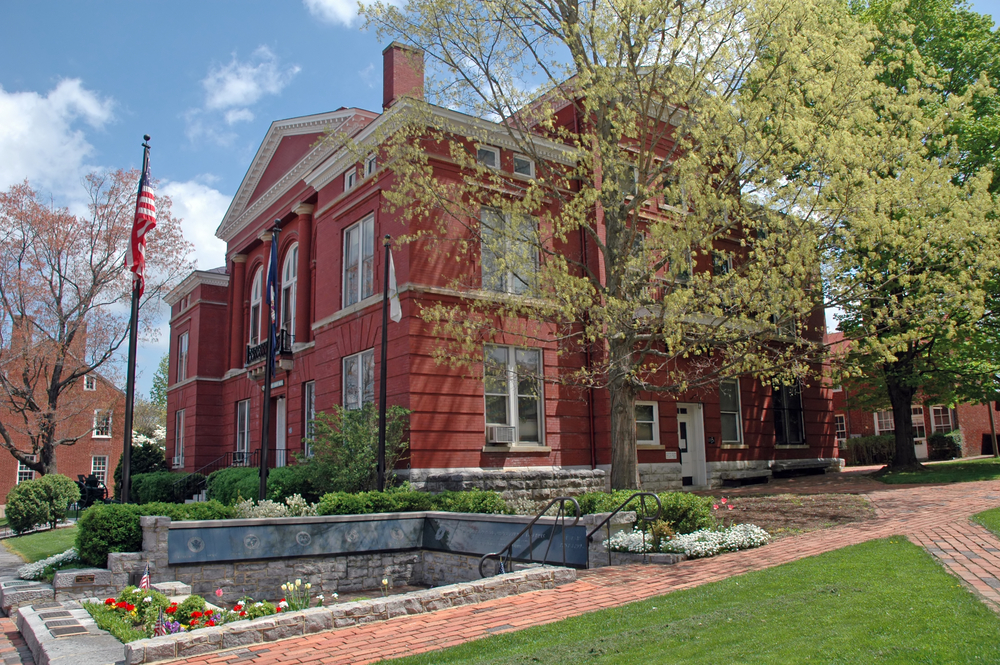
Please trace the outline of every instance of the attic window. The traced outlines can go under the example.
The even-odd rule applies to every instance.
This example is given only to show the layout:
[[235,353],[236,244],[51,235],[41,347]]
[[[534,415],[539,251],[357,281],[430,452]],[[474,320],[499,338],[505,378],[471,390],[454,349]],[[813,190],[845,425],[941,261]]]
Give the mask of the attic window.
[[498,148],[487,146],[479,146],[477,150],[477,162],[491,169],[499,169],[500,165],[500,152]]
[[355,169],[352,169],[345,173],[344,188],[345,192],[353,189],[357,181],[357,173]]
[[85,375],[84,380],[84,391],[96,391],[96,378],[92,375]]
[[366,178],[374,174],[377,167],[377,160],[375,154],[371,154],[366,158],[365,163],[364,174]]
[[528,177],[534,177],[534,162],[526,156],[520,155],[514,155],[513,160],[513,172],[516,174]]

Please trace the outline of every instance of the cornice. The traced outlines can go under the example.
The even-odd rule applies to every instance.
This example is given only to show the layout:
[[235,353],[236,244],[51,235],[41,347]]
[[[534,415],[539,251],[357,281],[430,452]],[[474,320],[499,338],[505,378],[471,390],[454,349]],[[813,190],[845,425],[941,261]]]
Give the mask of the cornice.
[[224,274],[206,271],[201,271],[195,270],[176,287],[169,292],[163,299],[169,306],[173,306],[182,298],[193,290],[197,285],[205,285],[225,287],[229,285],[230,277],[228,274]]

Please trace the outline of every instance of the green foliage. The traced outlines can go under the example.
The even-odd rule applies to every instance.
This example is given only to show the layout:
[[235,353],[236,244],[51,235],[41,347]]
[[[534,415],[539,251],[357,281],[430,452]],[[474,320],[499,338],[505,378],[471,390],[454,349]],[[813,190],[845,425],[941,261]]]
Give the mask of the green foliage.
[[49,523],[53,529],[58,522],[64,520],[67,516],[69,505],[80,499],[80,490],[78,485],[68,477],[60,474],[48,474],[34,481],[42,485],[45,491],[47,503],[50,511]]
[[127,643],[148,637],[145,631],[136,627],[133,621],[114,608],[100,603],[84,602],[83,606],[91,616],[99,628],[108,632],[122,643]]
[[133,505],[109,504],[107,505],[95,505],[86,510],[79,519],[76,545],[82,561],[93,566],[103,567],[107,565],[108,553],[141,551],[142,533],[139,520],[141,514],[140,507]]
[[[311,443],[313,454],[305,463],[315,493],[372,491],[377,488],[378,408],[374,403],[367,403],[361,409],[349,410],[335,404],[332,412],[318,412],[314,425],[314,438]],[[408,446],[405,436],[409,411],[397,405],[390,405],[386,413],[386,484],[393,485],[395,465]]]
[[1000,508],[993,508],[973,515],[971,519],[975,522],[983,526],[1000,538]]
[[860,466],[891,463],[895,450],[896,443],[894,435],[879,435],[866,437],[850,438],[840,445],[842,449],[847,451],[847,464],[853,466]]
[[189,624],[191,619],[191,612],[204,612],[206,603],[204,598],[198,595],[191,595],[178,605],[177,611],[173,616],[173,620],[177,621],[182,624]]
[[923,469],[911,471],[896,471],[885,473],[876,477],[879,481],[890,484],[917,483],[943,483],[970,482],[1000,479],[1000,460],[993,458],[986,459],[964,460],[950,462],[943,462],[927,465]]
[[[132,497],[137,503],[142,504],[153,502],[163,502],[182,503],[188,498],[186,489],[205,478],[200,474],[183,474],[166,471],[156,471],[156,472],[133,475],[131,493]],[[187,482],[179,482],[183,480]]]
[[963,453],[963,438],[960,429],[945,433],[935,432],[928,439],[929,456],[931,460],[948,460],[962,457]]
[[[662,505],[660,520],[667,523],[677,534],[685,534],[701,529],[711,529],[717,525],[711,509],[713,500],[709,497],[703,497],[684,492],[666,492],[658,494]],[[633,494],[634,490],[616,490],[610,493],[602,492],[593,492],[576,497],[583,514],[603,513],[613,511]],[[641,513],[640,499],[636,498],[624,509]],[[647,515],[656,509],[655,502],[651,497],[645,497]]]
[[496,491],[470,490],[468,491],[445,491],[432,496],[433,509],[441,511],[486,514],[505,514],[510,512],[506,503]]
[[161,358],[154,374],[150,391],[150,401],[166,413],[167,405],[167,388],[169,384],[168,378],[169,368],[169,354],[164,354]]
[[[147,635],[151,636],[153,626],[159,615],[159,609],[165,609],[170,605],[170,601],[164,594],[152,589],[141,589],[130,585],[121,590],[115,601],[128,603],[135,606],[136,621],[143,624],[147,630]],[[151,599],[146,602],[146,598]]]
[[391,490],[381,493],[376,491],[355,493],[336,492],[325,494],[320,501],[317,508],[317,515],[367,514],[385,512],[409,512],[433,510],[487,514],[502,514],[507,512],[507,507],[497,492],[476,490],[467,492],[447,492],[437,495],[431,495],[423,492],[410,490]]
[[234,505],[238,499],[257,498],[259,488],[259,476],[257,468],[237,467],[215,470],[208,476],[206,496],[227,505]]
[[[318,501],[320,494],[314,487],[313,480],[314,471],[302,463],[269,470],[267,485],[267,498],[273,501],[280,502],[293,495],[298,494],[307,501],[311,503]],[[243,498],[256,497],[259,488],[255,488],[254,494],[243,494]],[[254,481],[258,482],[258,475],[254,473]]]
[[28,480],[17,485],[11,489],[7,496],[6,503],[6,516],[9,524],[14,532],[19,534],[50,522],[50,511],[48,501],[48,491],[36,480]]
[[[138,444],[134,443],[131,452],[131,474],[132,486],[130,490],[131,498],[135,501],[135,485],[136,479],[139,475],[160,472],[169,471],[169,466],[165,458],[164,450],[155,443]],[[123,456],[120,456],[114,474],[114,497],[120,500],[121,492],[123,465]]]
[[36,562],[65,552],[75,545],[78,529],[75,525],[52,530],[47,530],[8,539],[4,541],[4,546],[9,550],[20,556],[27,562]]
[[233,508],[214,500],[184,504],[157,502],[148,503],[139,506],[140,514],[150,516],[163,516],[170,517],[172,521],[206,520],[229,519],[233,517]]

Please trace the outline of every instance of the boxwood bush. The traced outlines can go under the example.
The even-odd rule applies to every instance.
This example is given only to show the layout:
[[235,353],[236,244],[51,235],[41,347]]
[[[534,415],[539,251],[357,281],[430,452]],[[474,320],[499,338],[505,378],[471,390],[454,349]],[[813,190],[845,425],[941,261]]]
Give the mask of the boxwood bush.
[[[155,502],[182,503],[189,498],[186,489],[205,478],[200,474],[184,474],[165,471],[156,472],[137,474],[131,478],[131,490],[134,500],[140,504]],[[188,484],[178,482],[186,478],[188,479]]]
[[487,514],[501,514],[508,511],[506,505],[497,492],[476,490],[464,492],[446,492],[436,495],[405,489],[397,489],[384,492],[373,491],[356,493],[334,492],[323,495],[317,508],[317,514],[323,515],[366,514],[385,512],[411,512],[433,510]]
[[862,466],[880,464],[888,464],[892,461],[895,451],[895,435],[879,435],[866,437],[850,438],[841,444],[841,448],[847,452],[847,464],[851,466]]
[[[259,491],[259,472],[257,468],[236,467],[217,470],[209,475],[206,495],[208,499],[214,499],[226,505],[232,505],[242,499],[257,499]],[[311,480],[311,474],[306,465],[293,465],[269,470],[268,476],[267,499],[277,502],[283,502],[286,497],[298,494],[311,503],[318,501],[320,497]]]
[[[661,520],[669,524],[676,533],[682,534],[716,526],[716,521],[712,514],[712,499],[684,492],[665,492],[658,494],[662,505]],[[616,490],[610,493],[604,492],[593,492],[576,497],[583,514],[603,513],[613,511],[633,494],[635,490]],[[655,511],[655,501],[650,497],[646,497],[646,510],[650,512]],[[641,512],[640,499],[636,499],[626,509]]]
[[961,458],[963,454],[963,440],[961,430],[955,430],[947,433],[934,433],[928,438],[929,456],[930,460],[946,460],[950,459]]
[[38,526],[48,525],[54,529],[58,522],[66,518],[69,504],[80,499],[80,491],[76,483],[67,477],[59,474],[48,474],[39,478],[25,481],[17,485],[8,493],[6,501],[6,516],[11,527],[17,533],[23,533]]
[[79,519],[76,546],[82,561],[92,566],[106,567],[108,553],[141,551],[142,541],[142,533],[139,520],[141,512],[139,506],[123,504],[98,504],[87,509]]

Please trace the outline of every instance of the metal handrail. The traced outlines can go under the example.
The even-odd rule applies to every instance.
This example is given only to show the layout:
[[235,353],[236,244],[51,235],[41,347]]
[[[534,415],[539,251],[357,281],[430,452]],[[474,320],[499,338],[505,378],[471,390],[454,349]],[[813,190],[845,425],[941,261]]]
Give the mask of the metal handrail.
[[[611,533],[610,520],[637,497],[640,498],[641,515],[637,516],[637,520],[652,522],[658,520],[662,512],[662,503],[657,494],[650,492],[636,492],[627,499],[614,510],[610,513],[587,534],[587,543],[592,542],[594,534],[604,526],[607,525],[608,538],[610,539]],[[651,515],[646,512],[645,496],[651,496],[656,500],[657,508],[655,514]],[[608,565],[611,565],[611,550],[608,548]]]
[[575,515],[574,522],[569,527],[575,526],[578,522],[580,517],[580,508],[578,502],[573,497],[557,497],[549,502],[542,511],[531,520],[507,545],[496,552],[483,555],[480,560],[478,571],[481,577],[486,577],[483,571],[483,567],[486,561],[491,558],[496,558],[500,565],[501,574],[505,573],[504,564],[504,552],[509,567],[513,567],[513,546],[527,531],[528,535],[528,550],[529,556],[533,548],[533,535],[532,530],[534,526],[547,512],[554,504],[559,503],[559,509],[554,517],[554,520],[546,549],[541,562],[546,564],[551,546],[553,537],[560,518],[562,519],[562,561],[564,566],[566,562],[566,519],[568,515],[564,511],[566,502],[572,502],[575,508]]

